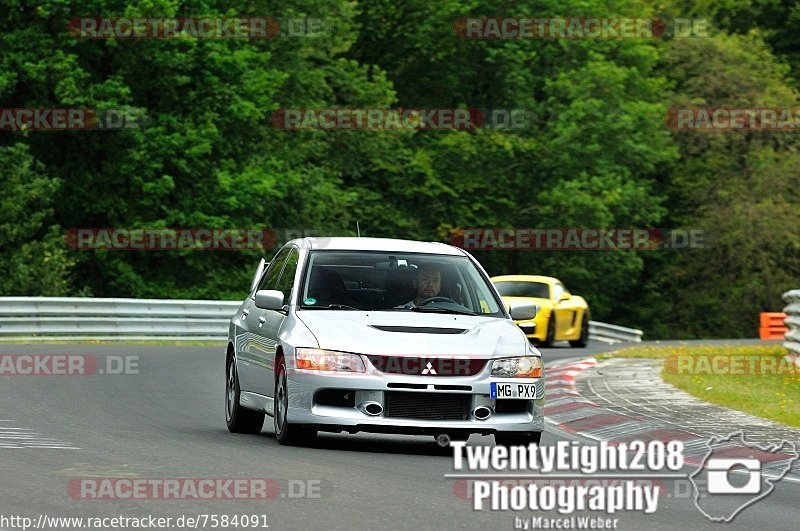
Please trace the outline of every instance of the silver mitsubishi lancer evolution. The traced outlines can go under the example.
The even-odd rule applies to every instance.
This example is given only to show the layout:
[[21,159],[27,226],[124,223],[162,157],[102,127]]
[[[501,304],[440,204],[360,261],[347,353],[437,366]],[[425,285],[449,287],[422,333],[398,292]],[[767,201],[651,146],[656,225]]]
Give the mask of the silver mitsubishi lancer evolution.
[[230,321],[226,368],[226,424],[232,433],[260,433],[266,415],[273,417],[276,439],[282,444],[306,444],[320,432],[363,432],[432,435],[443,441],[468,438],[470,434],[493,434],[498,445],[538,444],[543,430],[544,369],[541,355],[514,321],[534,319],[537,307],[529,303],[506,309],[483,268],[468,252],[445,244],[390,239],[337,237],[296,239],[287,243],[268,265],[261,260],[248,296]]

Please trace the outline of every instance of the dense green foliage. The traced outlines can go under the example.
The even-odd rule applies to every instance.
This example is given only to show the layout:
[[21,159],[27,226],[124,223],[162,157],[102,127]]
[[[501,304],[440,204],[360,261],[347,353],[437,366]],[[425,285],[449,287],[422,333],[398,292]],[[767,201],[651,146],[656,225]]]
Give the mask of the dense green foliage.
[[[390,0],[227,1],[121,0],[0,0],[4,14],[0,36],[0,108],[66,107],[139,110],[147,117],[142,127],[114,131],[0,132],[0,295],[71,295],[230,299],[242,297],[260,252],[152,252],[78,251],[67,248],[61,235],[72,227],[307,227],[329,235],[354,235],[358,219],[363,235],[448,241],[456,227],[688,227],[709,230],[708,246],[703,249],[635,252],[475,251],[490,274],[534,273],[555,275],[588,300],[596,319],[644,328],[648,337],[753,337],[759,312],[781,308],[780,293],[800,285],[800,142],[793,132],[674,132],[664,125],[668,107],[798,107],[799,44],[792,31],[800,22],[800,2],[743,1],[711,2],[576,1]],[[492,108],[527,109],[535,116],[527,128],[466,131],[282,131],[269,120],[276,108]],[[712,21],[709,37],[654,39],[461,39],[452,26],[462,16],[554,16],[703,17]],[[121,40],[76,38],[67,32],[67,21],[76,16],[135,17],[228,16],[314,17],[327,23],[318,34],[262,40],[176,39]]]

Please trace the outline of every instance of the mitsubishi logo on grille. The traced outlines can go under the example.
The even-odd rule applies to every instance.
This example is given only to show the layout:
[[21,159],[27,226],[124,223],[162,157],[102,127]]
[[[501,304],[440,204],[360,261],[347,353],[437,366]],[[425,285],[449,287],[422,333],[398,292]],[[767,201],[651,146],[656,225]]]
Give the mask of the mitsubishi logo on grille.
[[425,369],[424,368],[421,374],[424,375],[428,375],[428,374],[432,375],[436,375],[437,373],[433,367],[432,363],[429,361],[427,365]]
[[396,356],[368,355],[369,360],[378,371],[391,374],[417,375],[441,377],[456,376],[468,376],[480,373],[488,361],[478,358],[474,358],[466,355],[458,356],[443,355],[436,357]]

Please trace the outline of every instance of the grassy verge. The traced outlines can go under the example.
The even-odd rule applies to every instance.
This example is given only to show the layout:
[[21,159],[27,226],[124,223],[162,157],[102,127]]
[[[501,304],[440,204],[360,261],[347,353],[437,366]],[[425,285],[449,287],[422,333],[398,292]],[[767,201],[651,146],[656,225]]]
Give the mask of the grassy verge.
[[741,411],[786,425],[800,427],[800,368],[795,368],[783,358],[787,352],[779,345],[768,345],[736,346],[659,346],[633,347],[599,356],[599,360],[613,357],[666,359],[662,375],[665,381],[705,401]]

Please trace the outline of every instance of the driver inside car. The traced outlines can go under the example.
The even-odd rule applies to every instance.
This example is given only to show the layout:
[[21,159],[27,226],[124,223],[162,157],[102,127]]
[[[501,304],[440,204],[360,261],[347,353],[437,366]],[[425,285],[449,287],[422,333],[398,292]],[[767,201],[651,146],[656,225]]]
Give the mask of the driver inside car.
[[415,298],[400,307],[407,308],[412,308],[418,306],[424,301],[433,297],[438,297],[442,286],[442,274],[439,268],[433,265],[424,265],[419,268],[414,279],[413,278],[412,284],[416,292]]

